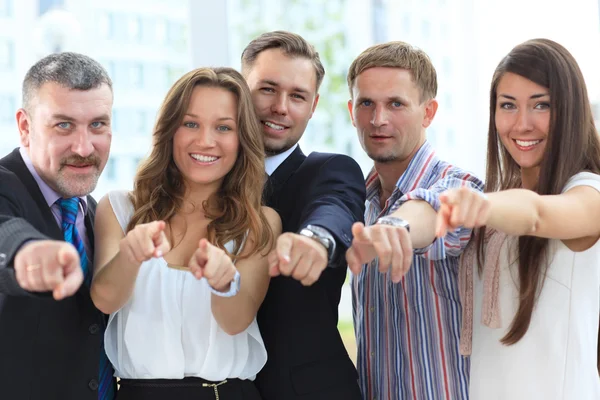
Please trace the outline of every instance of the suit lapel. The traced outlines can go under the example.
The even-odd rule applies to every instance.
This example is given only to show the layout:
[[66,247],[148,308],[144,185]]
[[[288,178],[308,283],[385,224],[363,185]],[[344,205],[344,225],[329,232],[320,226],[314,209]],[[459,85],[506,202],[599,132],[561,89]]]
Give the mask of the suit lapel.
[[298,145],[295,150],[288,156],[267,179],[263,193],[264,200],[266,205],[273,208],[279,212],[280,211],[279,202],[281,195],[281,191],[289,179],[300,166],[306,158]]
[[270,194],[268,193],[266,197],[273,202],[274,197],[278,197],[278,193],[288,180],[300,166],[306,158],[298,145],[296,148],[277,168],[269,178],[269,183],[266,187],[270,187]]
[[58,240],[62,240],[63,236],[62,232],[55,219],[37,183],[29,171],[18,150],[16,149],[2,160],[2,165],[16,174],[25,186],[38,207],[41,213],[44,222],[49,230],[48,235],[53,238]]

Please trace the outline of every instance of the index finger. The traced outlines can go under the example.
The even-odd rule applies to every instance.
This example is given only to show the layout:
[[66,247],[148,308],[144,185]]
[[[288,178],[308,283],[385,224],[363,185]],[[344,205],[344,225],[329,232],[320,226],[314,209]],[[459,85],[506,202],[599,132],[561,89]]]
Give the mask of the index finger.
[[352,231],[353,237],[361,241],[365,241],[370,242],[372,239],[368,228],[366,228],[364,224],[360,222],[356,222],[358,223],[354,223],[352,227]]
[[289,263],[291,259],[290,255],[293,245],[293,241],[291,236],[285,234],[280,236],[277,240],[276,247],[276,252],[279,259],[284,262]]

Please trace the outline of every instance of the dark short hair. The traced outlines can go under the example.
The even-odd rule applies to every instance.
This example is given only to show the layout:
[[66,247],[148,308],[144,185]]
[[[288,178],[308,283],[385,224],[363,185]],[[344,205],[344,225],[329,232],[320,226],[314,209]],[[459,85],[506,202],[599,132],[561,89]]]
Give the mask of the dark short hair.
[[325,70],[321,62],[319,54],[311,44],[306,41],[303,37],[297,34],[285,31],[273,31],[264,33],[249,43],[244,50],[241,57],[242,65],[242,70],[246,76],[247,70],[251,68],[259,54],[264,51],[270,49],[281,49],[287,56],[294,57],[304,58],[312,61],[316,75],[316,90],[318,91],[325,75]]
[[22,87],[22,107],[26,109],[30,106],[32,100],[36,93],[45,83],[54,82],[69,89],[86,91],[87,90],[94,89],[106,83],[112,91],[112,82],[107,72],[100,63],[85,55],[71,52],[63,52],[49,55],[41,59],[30,68],[25,76]]

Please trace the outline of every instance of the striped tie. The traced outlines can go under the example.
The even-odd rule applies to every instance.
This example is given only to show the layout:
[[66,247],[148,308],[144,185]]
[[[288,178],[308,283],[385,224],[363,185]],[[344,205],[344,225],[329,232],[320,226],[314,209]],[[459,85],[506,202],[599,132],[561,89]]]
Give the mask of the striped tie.
[[[71,198],[69,199],[60,199],[56,201],[61,210],[62,216],[62,228],[65,241],[73,244],[79,254],[81,262],[81,266],[84,276],[84,282],[87,287],[90,286],[93,275],[83,241],[76,227],[76,221],[79,208],[79,198]],[[103,329],[100,333],[102,337],[101,344],[99,373],[98,396],[98,400],[113,400],[115,397],[115,389],[113,383],[113,369],[106,355],[104,347],[104,332]]]

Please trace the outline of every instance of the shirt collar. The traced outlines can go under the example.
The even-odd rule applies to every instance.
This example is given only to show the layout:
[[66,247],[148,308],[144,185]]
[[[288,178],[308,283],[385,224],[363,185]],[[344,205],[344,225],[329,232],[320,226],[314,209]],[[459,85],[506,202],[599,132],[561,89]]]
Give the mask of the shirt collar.
[[[415,154],[409,163],[407,168],[397,181],[394,193],[398,191],[404,195],[417,187],[422,178],[428,176],[424,172],[432,165],[434,165],[437,157],[432,145],[426,140]],[[379,195],[380,188],[381,186],[377,171],[373,167],[366,179],[367,199],[370,202],[374,197]]]
[[[53,206],[57,200],[62,197],[48,185],[40,176],[34,166],[25,148],[20,146],[19,151],[21,156],[26,166],[38,185],[46,202],[49,207]],[[79,197],[81,206],[83,210],[83,214],[85,215],[87,208],[87,196]]]
[[272,156],[265,158],[265,171],[270,177],[276,169],[283,163],[298,146],[297,142],[296,144],[289,149],[282,153]]

